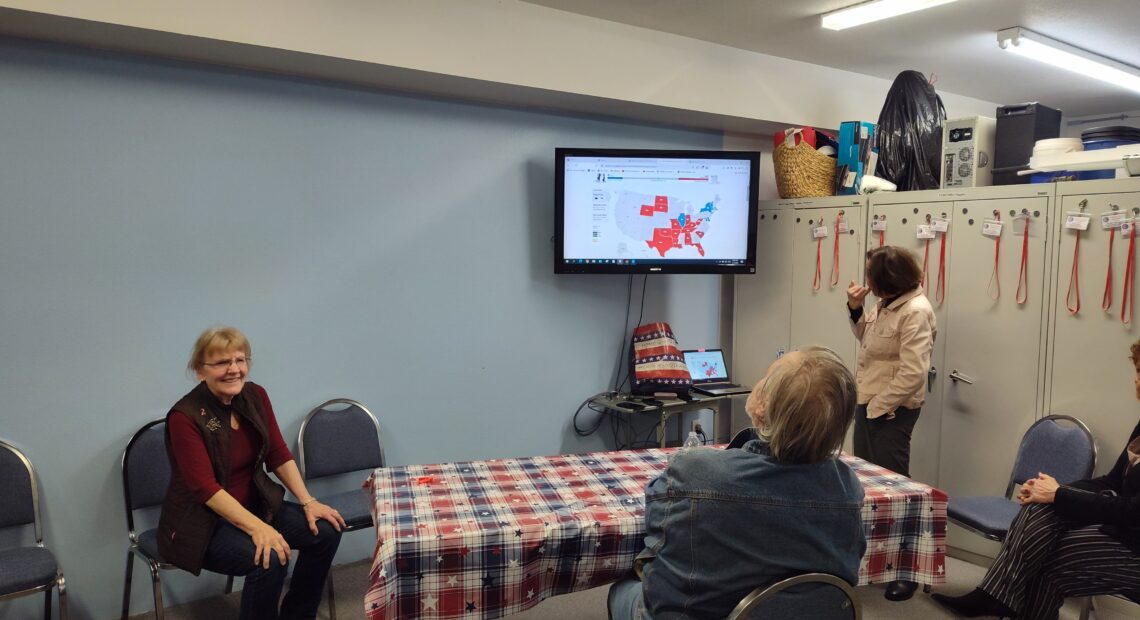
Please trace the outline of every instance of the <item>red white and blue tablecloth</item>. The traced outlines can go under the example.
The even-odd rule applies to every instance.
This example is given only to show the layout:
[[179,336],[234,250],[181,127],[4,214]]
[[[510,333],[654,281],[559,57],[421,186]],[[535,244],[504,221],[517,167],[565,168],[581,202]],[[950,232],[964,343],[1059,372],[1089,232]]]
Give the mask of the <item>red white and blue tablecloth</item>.
[[[377,539],[364,606],[368,620],[435,618],[496,618],[527,610],[550,596],[597,587],[626,576],[644,543],[644,487],[664,469],[671,448],[379,468],[363,485],[370,494]],[[947,494],[943,492],[845,454],[842,459],[855,470],[865,489],[863,516],[869,545],[859,573],[860,585],[900,579],[935,585],[944,583]]]

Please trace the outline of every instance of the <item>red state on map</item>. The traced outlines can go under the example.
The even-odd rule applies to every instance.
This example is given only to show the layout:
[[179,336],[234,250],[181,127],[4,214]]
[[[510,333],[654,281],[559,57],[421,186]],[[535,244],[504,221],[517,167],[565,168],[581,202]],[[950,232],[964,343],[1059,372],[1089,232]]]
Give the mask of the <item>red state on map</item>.
[[[648,246],[656,249],[663,258],[668,250],[683,247],[681,242],[682,238],[685,244],[695,247],[701,256],[705,255],[703,248],[699,241],[705,233],[695,230],[702,220],[688,220],[682,227],[677,219],[671,219],[670,228],[654,228],[653,233],[653,239],[646,242]],[[698,237],[698,241],[693,241],[694,234]]]

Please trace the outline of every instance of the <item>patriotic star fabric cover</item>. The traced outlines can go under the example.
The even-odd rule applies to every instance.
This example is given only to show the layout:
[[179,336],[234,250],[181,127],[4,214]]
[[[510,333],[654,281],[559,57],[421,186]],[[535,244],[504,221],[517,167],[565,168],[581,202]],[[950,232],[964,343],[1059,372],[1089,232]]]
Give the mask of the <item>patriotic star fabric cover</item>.
[[692,379],[680,348],[669,325],[663,322],[656,322],[639,326],[632,334],[630,365],[631,392],[635,394],[652,394],[659,391],[687,394],[692,384]]
[[[448,618],[497,618],[529,609],[550,596],[602,586],[628,574],[644,538],[644,487],[664,469],[672,448],[380,468],[363,485],[372,497],[372,512],[378,539],[364,603],[368,620]],[[860,585],[900,579],[935,585],[944,583],[947,494],[851,456],[843,456],[865,487],[863,519],[867,529],[868,549],[859,572]]]

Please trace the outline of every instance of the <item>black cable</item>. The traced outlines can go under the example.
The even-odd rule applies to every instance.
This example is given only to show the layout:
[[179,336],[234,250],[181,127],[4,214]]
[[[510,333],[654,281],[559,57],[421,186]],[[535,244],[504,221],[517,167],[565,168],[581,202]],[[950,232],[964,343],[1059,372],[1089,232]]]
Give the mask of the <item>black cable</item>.
[[[638,321],[635,329],[641,326],[644,314],[645,300],[646,285],[648,277],[648,273],[643,276],[643,286],[641,294],[639,314]],[[629,380],[628,369],[626,376],[618,385],[615,391],[620,391],[625,387],[625,383]],[[631,276],[630,282],[632,287],[632,274]],[[628,316],[627,318],[627,325],[628,323]],[[630,354],[632,357],[632,350]]]
[[629,338],[626,334],[628,330],[628,322],[632,296],[633,273],[628,275],[627,286],[627,305],[625,315],[622,326],[622,334],[621,345],[617,362],[617,371],[615,377],[614,387],[613,392],[619,392],[624,380],[622,377],[626,347],[629,342]]
[[643,286],[641,294],[640,311],[638,320],[637,327],[640,327],[642,323],[644,313],[646,285],[649,273],[643,276]]
[[[609,392],[603,392],[594,395],[588,398],[580,404],[573,415],[572,424],[577,435],[580,436],[587,436],[596,432],[604,422],[607,413],[604,409],[600,410],[591,406],[591,401],[596,398],[604,396]],[[587,430],[583,429],[578,426],[578,418],[583,408],[587,408],[600,414],[593,427]]]

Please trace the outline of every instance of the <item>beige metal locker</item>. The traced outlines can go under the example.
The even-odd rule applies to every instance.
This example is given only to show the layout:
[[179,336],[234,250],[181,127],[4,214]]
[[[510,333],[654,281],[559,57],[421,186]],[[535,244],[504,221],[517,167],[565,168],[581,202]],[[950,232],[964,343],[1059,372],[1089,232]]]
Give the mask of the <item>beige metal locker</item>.
[[[850,281],[861,279],[865,266],[862,223],[864,205],[845,205],[829,207],[799,207],[794,210],[790,344],[792,348],[808,345],[822,345],[835,350],[849,367],[854,369],[857,346],[849,326],[846,308],[846,290]],[[820,227],[827,229],[826,237],[815,238],[812,231]],[[849,225],[846,231],[837,230],[837,223]]]
[[[1140,415],[1140,408],[1132,382],[1134,372],[1128,359],[1129,345],[1140,337],[1140,331],[1133,327],[1140,314],[1127,324],[1121,319],[1129,239],[1118,231],[1113,234],[1111,303],[1107,310],[1102,309],[1109,263],[1109,231],[1102,228],[1100,215],[1116,210],[1130,218],[1140,215],[1140,178],[1090,182],[1064,183],[1058,185],[1053,231],[1058,238],[1054,287],[1056,294],[1052,309],[1053,334],[1047,412],[1074,416],[1087,423],[1096,438],[1099,451],[1097,474],[1110,470]],[[1072,286],[1081,292],[1080,310],[1074,314],[1067,308],[1075,306],[1075,293],[1066,300],[1072,279],[1076,232],[1066,228],[1067,214],[1083,212],[1092,217],[1087,230],[1081,232],[1077,260],[1077,279]],[[1135,239],[1135,250],[1140,253],[1140,239]]]
[[[952,227],[955,220],[951,217],[952,202],[938,201],[894,202],[916,192],[871,199],[868,212],[868,250],[879,247],[881,238],[882,244],[904,247],[912,251],[921,265],[925,261],[929,275],[926,283],[927,295],[934,308],[939,331],[931,361],[932,371],[928,376],[926,400],[912,436],[910,474],[915,479],[937,487],[941,429],[941,391],[938,387],[937,377],[942,368],[946,339],[942,334],[946,321],[946,287],[941,304],[937,299],[939,270],[944,276],[948,273],[951,256],[950,239],[956,234],[952,229],[939,234],[927,244],[927,240],[917,238],[916,226],[920,223],[926,224],[927,219],[946,218]],[[868,297],[866,304],[877,303],[873,295]],[[941,248],[946,243],[944,264]],[[877,227],[886,230],[873,230]]]
[[[947,233],[931,240],[927,264],[929,297],[936,312],[939,330],[931,365],[936,368],[912,443],[912,475],[926,482],[934,482],[952,495],[999,494],[1004,491],[1020,435],[1041,412],[1045,311],[1048,262],[1046,221],[1052,194],[1052,186],[1017,186],[904,193],[872,197],[869,206],[869,224],[877,216],[887,216],[886,241],[914,249],[921,266],[927,254],[925,240],[918,240],[917,225],[943,218],[948,220]],[[994,268],[995,241],[980,232],[986,219],[996,219],[995,209],[1003,221],[998,276],[1000,294],[995,301],[987,289]],[[1025,302],[1019,304],[1015,299],[1021,265],[1023,220],[1013,220],[1025,210],[1031,223],[1026,259]],[[944,279],[942,301],[938,301],[938,272],[941,265]],[[868,231],[872,247],[878,244],[877,231]],[[942,238],[946,238],[945,262],[942,266]]]
[[[835,345],[845,360],[853,361],[854,341],[843,322],[844,295],[836,306],[835,297],[838,292],[829,285],[834,252],[834,220],[839,210],[845,210],[854,234],[848,232],[841,239],[841,285],[844,290],[856,267],[861,274],[862,212],[865,199],[858,197],[832,197],[826,198],[763,201],[760,206],[757,235],[757,274],[734,276],[733,355],[733,375],[744,385],[754,384],[778,355],[800,344],[816,344]],[[808,220],[816,221],[830,219],[829,236],[822,245],[821,286],[822,298],[809,294],[797,302],[795,295],[805,287],[810,294],[815,264],[816,242],[805,229]],[[732,433],[750,424],[744,412],[744,399],[733,399]],[[793,320],[793,308],[808,315]],[[798,253],[809,252],[809,258],[797,262]],[[798,337],[811,340],[792,339],[794,321]],[[805,319],[812,316],[825,317],[814,321]]]

